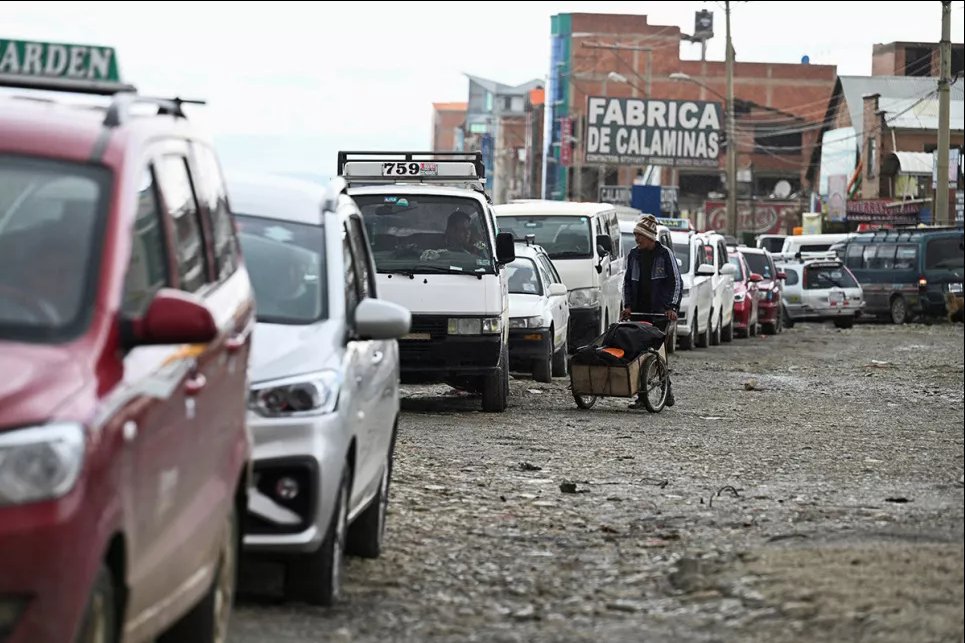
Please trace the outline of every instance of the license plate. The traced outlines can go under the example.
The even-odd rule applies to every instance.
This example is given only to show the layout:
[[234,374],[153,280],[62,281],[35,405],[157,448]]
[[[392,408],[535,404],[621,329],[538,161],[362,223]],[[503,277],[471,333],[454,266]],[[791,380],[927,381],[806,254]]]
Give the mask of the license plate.
[[844,294],[840,292],[830,292],[829,295],[829,303],[834,304],[841,303],[844,299]]
[[948,289],[950,293],[961,294],[963,293],[963,284],[959,282],[960,283],[949,283]]
[[431,337],[430,333],[415,332],[417,333],[410,333],[406,335],[401,338],[402,340],[425,341],[430,341]]

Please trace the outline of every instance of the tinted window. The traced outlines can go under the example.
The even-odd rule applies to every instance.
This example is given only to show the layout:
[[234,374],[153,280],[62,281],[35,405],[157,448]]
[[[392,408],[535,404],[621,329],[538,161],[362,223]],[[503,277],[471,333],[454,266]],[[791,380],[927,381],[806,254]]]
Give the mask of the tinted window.
[[918,252],[918,245],[903,244],[898,246],[894,262],[894,268],[897,270],[913,270],[917,268]]
[[847,247],[846,256],[846,266],[852,269],[859,269],[863,267],[863,260],[864,244],[851,244]]
[[787,269],[785,272],[786,276],[785,285],[788,286],[793,286],[799,283],[799,278],[798,274],[795,270],[791,269]]
[[689,273],[690,269],[690,259],[691,243],[688,241],[681,243],[673,243],[673,249],[676,259],[680,262],[680,273]]
[[345,227],[342,231],[343,261],[344,285],[346,320],[349,324],[354,323],[354,316],[355,310],[361,298],[359,280],[356,267],[356,263],[348,231]]
[[359,219],[353,216],[348,221],[354,261],[354,265],[358,280],[361,298],[376,297],[376,291],[374,277],[370,268],[370,257],[367,244],[362,225]]
[[239,239],[255,294],[258,320],[266,323],[304,324],[325,318],[327,309],[324,232],[321,227],[241,214],[236,216],[239,233]]
[[133,317],[142,316],[155,293],[168,283],[165,240],[152,170],[148,169],[144,172],[138,194],[138,204],[133,233],[130,259],[126,275],[122,307],[124,313]]
[[882,244],[878,245],[873,258],[868,262],[866,262],[866,267],[871,269],[888,270],[892,269],[894,265],[894,260],[897,248],[896,244]]
[[943,268],[949,269],[962,268],[965,261],[965,250],[963,250],[963,236],[948,237],[929,240],[926,247],[925,262],[926,269]]
[[100,262],[100,239],[110,191],[110,174],[105,168],[21,157],[0,156],[0,338],[9,339],[58,341],[76,335],[86,326],[93,308]]
[[747,253],[744,257],[752,273],[760,274],[765,279],[773,279],[776,273],[772,268],[773,264],[765,254]]
[[206,282],[206,271],[203,239],[198,216],[198,209],[185,158],[181,156],[171,155],[163,157],[158,166],[158,182],[168,211],[174,222],[176,260],[181,289],[190,292],[196,291]]

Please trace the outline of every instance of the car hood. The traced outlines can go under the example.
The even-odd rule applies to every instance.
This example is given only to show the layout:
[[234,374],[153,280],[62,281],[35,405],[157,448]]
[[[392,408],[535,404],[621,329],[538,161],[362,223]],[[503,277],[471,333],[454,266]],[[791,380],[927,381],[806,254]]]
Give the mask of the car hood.
[[0,429],[49,420],[65,402],[82,389],[89,379],[79,364],[76,354],[66,345],[53,346],[0,341]]
[[325,369],[338,369],[345,349],[345,332],[343,324],[330,320],[308,325],[298,325],[258,323],[254,332],[251,357],[248,365],[251,383],[278,379]]
[[514,318],[537,316],[542,316],[543,312],[542,301],[540,297],[535,295],[517,294],[509,294],[509,317]]

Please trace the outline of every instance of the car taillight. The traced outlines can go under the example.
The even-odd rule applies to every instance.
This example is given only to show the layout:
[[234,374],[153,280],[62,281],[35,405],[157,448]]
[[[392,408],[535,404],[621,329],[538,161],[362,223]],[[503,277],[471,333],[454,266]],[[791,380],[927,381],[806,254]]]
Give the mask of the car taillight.
[[925,276],[920,276],[918,282],[919,291],[920,290],[924,290],[926,289],[928,284],[927,279]]

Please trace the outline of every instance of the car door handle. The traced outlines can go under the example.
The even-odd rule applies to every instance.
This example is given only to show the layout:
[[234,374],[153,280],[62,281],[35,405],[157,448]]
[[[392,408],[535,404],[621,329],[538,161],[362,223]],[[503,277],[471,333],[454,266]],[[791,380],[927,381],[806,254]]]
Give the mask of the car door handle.
[[384,351],[374,351],[371,358],[371,363],[374,365],[378,365],[383,361],[384,357]]
[[185,383],[185,393],[190,396],[196,395],[202,391],[206,387],[207,381],[205,375],[199,372],[197,373],[193,373],[189,379]]

